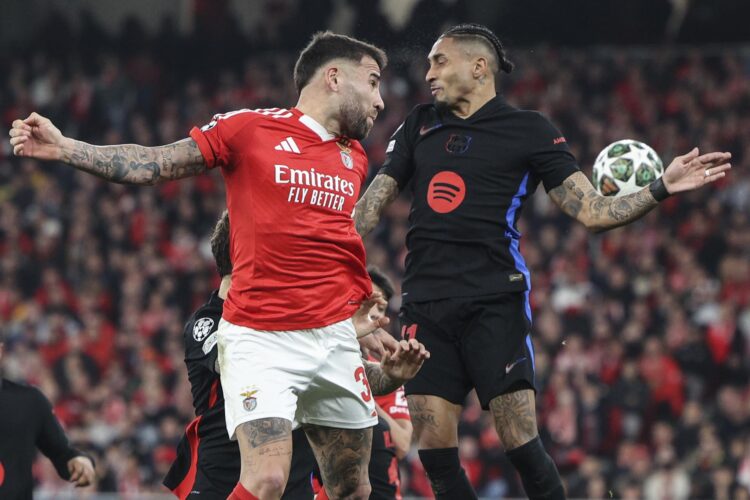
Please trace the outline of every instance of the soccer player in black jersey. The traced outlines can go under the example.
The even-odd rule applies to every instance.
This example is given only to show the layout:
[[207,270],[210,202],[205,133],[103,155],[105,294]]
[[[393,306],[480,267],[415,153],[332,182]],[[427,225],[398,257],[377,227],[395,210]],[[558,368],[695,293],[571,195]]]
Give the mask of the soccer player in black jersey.
[[519,472],[527,495],[533,499],[564,499],[564,491],[556,467],[539,440],[535,415],[534,354],[531,338],[530,276],[519,248],[520,237],[517,222],[525,202],[541,181],[554,203],[593,232],[606,230],[638,220],[669,195],[698,188],[723,177],[729,169],[730,153],[699,154],[697,148],[674,159],[660,179],[637,193],[619,197],[600,196],[580,169],[563,136],[541,113],[516,109],[495,93],[495,84],[498,71],[510,72],[514,68],[497,36],[483,25],[457,25],[441,35],[430,50],[427,77],[435,103],[416,107],[389,141],[385,164],[355,208],[356,229],[364,236],[375,227],[382,211],[407,185],[412,195],[401,319],[403,336],[421,340],[433,355],[416,377],[405,385],[421,459],[438,499],[477,498],[458,462],[457,429],[462,403],[470,389],[475,388],[483,408],[491,411],[507,456]]
[[[185,434],[178,445],[177,458],[163,482],[179,499],[223,500],[229,497],[239,478],[241,465],[239,448],[236,441],[231,441],[226,433],[224,402],[217,362],[217,341],[216,334],[223,309],[224,299],[231,285],[232,266],[229,251],[229,219],[226,210],[216,225],[211,238],[211,247],[221,279],[220,288],[212,293],[208,301],[191,316],[184,329],[185,357],[196,416],[188,426]],[[364,362],[365,372],[373,397],[392,392],[415,374],[430,355],[418,341],[400,342],[396,352],[386,354],[383,363]],[[293,448],[290,472],[282,498],[290,500],[310,500],[313,496],[311,477],[316,462],[302,427],[292,431]],[[371,318],[367,311],[371,307],[384,306],[385,300],[372,301],[353,317],[357,333],[373,330],[388,323],[377,316]]]

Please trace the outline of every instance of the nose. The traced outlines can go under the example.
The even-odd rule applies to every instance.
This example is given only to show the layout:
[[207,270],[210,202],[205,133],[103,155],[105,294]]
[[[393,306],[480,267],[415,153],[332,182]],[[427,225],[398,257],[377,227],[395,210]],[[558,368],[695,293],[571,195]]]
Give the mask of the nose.
[[378,91],[376,101],[374,102],[374,106],[378,112],[381,112],[384,108],[385,106],[382,97]]
[[427,83],[432,83],[435,79],[436,81],[436,76],[434,72],[432,67],[430,67],[427,72],[425,76],[425,79]]

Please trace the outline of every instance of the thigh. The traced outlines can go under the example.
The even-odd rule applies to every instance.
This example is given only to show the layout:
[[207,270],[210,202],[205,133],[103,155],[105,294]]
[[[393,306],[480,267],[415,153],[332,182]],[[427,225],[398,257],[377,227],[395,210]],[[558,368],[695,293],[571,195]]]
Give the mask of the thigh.
[[348,429],[334,428],[310,424],[305,424],[303,427],[312,448],[320,470],[322,482],[329,495],[334,498],[338,498],[341,491],[352,491],[358,485],[369,484],[368,473],[368,467],[371,453],[372,435],[372,427],[361,429]]
[[361,429],[375,425],[377,421],[374,399],[368,383],[353,325],[350,319],[324,328],[314,330],[314,335],[319,335],[326,349],[325,361],[319,364],[313,377],[305,391],[299,395],[299,406],[296,417],[299,423],[344,429]]
[[405,384],[405,394],[436,396],[456,405],[462,405],[471,387],[471,381],[465,368],[458,341],[460,324],[454,321],[456,315],[451,302],[447,300],[441,301],[403,304],[399,318],[404,339],[415,338],[424,345],[430,353],[430,358],[426,360],[417,375]]
[[483,409],[488,410],[491,399],[521,387],[534,390],[534,354],[530,336],[530,323],[526,311],[526,293],[508,293],[504,294],[474,298],[467,304],[462,317],[465,326],[461,342],[462,356],[473,385],[476,389],[479,400]]
[[240,450],[241,466],[240,481],[252,484],[270,476],[277,476],[281,470],[285,482],[289,475],[292,452],[292,421],[281,418],[270,417],[244,422],[237,427],[236,435]]
[[235,431],[241,424],[255,420],[269,418],[279,418],[293,422],[298,403],[298,393],[305,389],[320,359],[314,340],[305,336],[305,332],[281,332],[259,331],[231,324],[222,319],[218,331],[219,365],[225,402],[225,416],[228,435],[235,440]]
[[535,404],[535,392],[530,389],[521,389],[494,397],[490,403],[490,408],[498,434],[506,450],[513,449],[523,445],[535,438],[538,434]]
[[408,395],[407,398],[410,415],[419,449],[449,448],[458,446],[458,439],[457,432],[462,406],[436,396],[420,395]]

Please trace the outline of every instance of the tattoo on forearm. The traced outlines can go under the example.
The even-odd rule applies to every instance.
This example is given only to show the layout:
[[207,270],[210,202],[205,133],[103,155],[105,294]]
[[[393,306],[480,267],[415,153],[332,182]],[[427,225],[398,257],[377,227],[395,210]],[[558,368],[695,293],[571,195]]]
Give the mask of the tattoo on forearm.
[[538,433],[536,420],[534,395],[533,391],[526,389],[499,396],[490,401],[490,409],[494,419],[496,429],[506,450],[516,448],[532,440]]
[[191,139],[186,139],[168,145],[155,147],[147,147],[133,144],[108,146],[95,146],[76,140],[72,151],[67,152],[63,160],[79,169],[109,181],[126,184],[154,184],[162,180],[171,180],[196,175],[206,170],[205,163],[196,143]]
[[383,209],[397,197],[398,193],[398,185],[395,179],[385,174],[378,174],[375,178],[366,192],[357,203],[355,209],[355,226],[358,233],[363,237],[373,230],[378,222]]
[[595,230],[605,230],[621,226],[639,219],[659,204],[647,188],[631,194],[618,197],[604,196],[598,193],[593,187],[583,173],[577,172],[564,181],[562,185],[550,190],[549,195],[558,206],[568,215],[584,222],[587,226]]
[[305,425],[304,430],[311,444],[317,461],[320,467],[322,477],[325,488],[333,498],[348,498],[355,493],[360,484],[366,483],[368,475],[368,465],[371,451],[372,433],[372,428],[350,430],[346,429],[338,429],[313,425]]
[[403,384],[403,381],[393,379],[384,372],[380,364],[363,360],[366,376],[370,386],[370,388],[374,396],[380,396],[388,394],[394,391]]

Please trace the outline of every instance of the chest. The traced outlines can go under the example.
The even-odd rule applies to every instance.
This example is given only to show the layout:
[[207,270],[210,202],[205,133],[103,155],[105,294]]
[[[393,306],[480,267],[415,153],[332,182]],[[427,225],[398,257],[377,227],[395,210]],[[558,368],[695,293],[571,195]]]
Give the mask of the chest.
[[414,187],[418,190],[432,189],[436,184],[446,184],[446,188],[450,190],[450,185],[460,185],[466,190],[480,195],[491,196],[514,193],[529,170],[527,155],[520,143],[519,139],[512,130],[467,125],[465,126],[444,126],[430,133],[417,137],[414,149]]
[[[351,214],[359,194],[367,168],[367,161],[361,149],[351,144],[339,142],[334,139],[325,141],[314,135],[297,133],[294,129],[261,128],[254,132],[253,147],[246,149],[237,169],[226,174],[245,194],[250,193],[253,199],[262,206],[275,206],[280,210],[284,207],[292,209],[300,208]],[[229,187],[236,191],[238,187]]]

